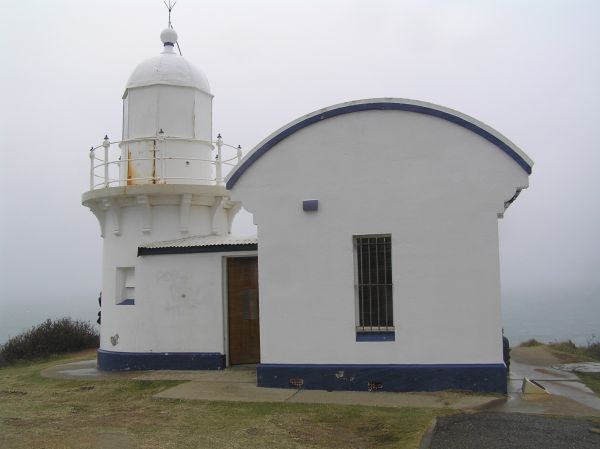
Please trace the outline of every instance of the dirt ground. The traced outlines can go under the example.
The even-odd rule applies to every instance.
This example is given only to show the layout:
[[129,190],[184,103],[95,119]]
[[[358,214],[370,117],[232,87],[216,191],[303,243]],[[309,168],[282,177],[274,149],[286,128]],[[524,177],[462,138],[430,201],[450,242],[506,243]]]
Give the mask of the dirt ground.
[[561,359],[552,354],[548,347],[541,345],[540,346],[520,347],[511,348],[511,361],[514,361],[530,365],[543,366],[550,366],[561,363]]

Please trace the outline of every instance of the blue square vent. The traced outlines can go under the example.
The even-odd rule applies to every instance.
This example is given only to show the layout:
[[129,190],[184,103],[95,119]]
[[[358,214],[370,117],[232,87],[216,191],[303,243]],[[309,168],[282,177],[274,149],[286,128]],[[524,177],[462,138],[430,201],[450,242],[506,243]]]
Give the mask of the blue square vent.
[[306,211],[317,211],[318,209],[318,200],[314,199],[310,199],[312,200],[304,200],[303,203],[303,210]]

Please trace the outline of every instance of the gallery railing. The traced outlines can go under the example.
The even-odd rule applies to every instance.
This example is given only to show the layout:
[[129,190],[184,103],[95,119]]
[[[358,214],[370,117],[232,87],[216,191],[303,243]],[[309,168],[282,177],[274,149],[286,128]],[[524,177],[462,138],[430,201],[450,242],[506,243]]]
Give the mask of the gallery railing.
[[[197,139],[169,137],[160,136],[155,139],[147,138],[133,139],[111,142],[106,135],[102,144],[91,148],[89,153],[90,161],[90,175],[89,186],[90,190],[111,187],[138,184],[151,184],[186,183],[216,185],[223,185],[225,176],[241,161],[242,155],[241,145],[235,146],[224,143],[220,134],[214,142]],[[168,154],[161,150],[161,144],[172,141],[208,144],[212,149],[210,159],[173,155],[174,149],[169,149]],[[196,163],[203,163],[210,168],[210,175],[204,177],[190,176],[181,176],[173,173],[169,175],[169,162],[178,160],[185,161],[185,164]],[[119,144],[127,143],[148,142],[153,142],[155,150],[148,157],[123,157]],[[152,161],[154,167],[158,168],[146,176],[132,176],[130,172],[131,163]]]

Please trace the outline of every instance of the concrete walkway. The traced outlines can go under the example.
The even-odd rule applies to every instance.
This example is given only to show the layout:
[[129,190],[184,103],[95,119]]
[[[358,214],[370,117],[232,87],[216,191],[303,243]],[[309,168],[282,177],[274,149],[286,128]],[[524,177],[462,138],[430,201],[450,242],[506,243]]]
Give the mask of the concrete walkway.
[[264,388],[257,387],[254,379],[249,383],[212,381],[193,381],[179,385],[155,395],[156,398],[182,399],[190,399],[216,401],[271,402],[310,403],[375,406],[384,407],[412,407],[447,408],[465,410],[473,410],[488,407],[500,398],[492,396],[481,396],[442,392],[436,393],[408,393],[335,391]]
[[[427,393],[351,392],[262,388],[256,387],[256,372],[254,366],[237,366],[220,371],[179,371],[105,372],[96,370],[96,360],[89,360],[55,366],[42,371],[42,376],[53,378],[81,380],[179,380],[185,382],[155,395],[156,398],[189,400],[263,402],[317,403],[390,407],[414,407],[447,408],[462,410],[485,410],[508,413],[546,414],[568,416],[600,416],[600,398],[579,381],[575,374],[551,367],[560,363],[545,347],[515,348],[511,351],[512,358],[508,398],[489,395],[475,395],[445,392]],[[536,381],[545,387],[550,394],[521,394],[521,385],[525,376]]]
[[[508,397],[506,401],[498,403],[488,409],[491,411],[570,416],[600,416],[600,398],[580,381],[575,374],[551,367],[560,364],[560,360],[553,356],[546,347],[540,346],[533,347],[519,347],[511,349],[511,356],[510,379],[508,387]],[[533,380],[545,387],[549,394],[522,394],[521,389],[524,376]]]
[[256,386],[256,369],[252,366],[237,366],[220,371],[172,371],[168,370],[136,372],[105,372],[96,370],[96,360],[87,360],[52,367],[42,371],[41,375],[48,378],[82,380],[180,380],[186,382],[161,392],[153,397],[163,399],[201,400],[214,401],[314,403],[392,407],[409,407],[448,408],[462,410],[477,410],[489,407],[499,401],[504,401],[501,397],[490,395],[475,395],[445,392],[431,393],[351,392],[262,388]]

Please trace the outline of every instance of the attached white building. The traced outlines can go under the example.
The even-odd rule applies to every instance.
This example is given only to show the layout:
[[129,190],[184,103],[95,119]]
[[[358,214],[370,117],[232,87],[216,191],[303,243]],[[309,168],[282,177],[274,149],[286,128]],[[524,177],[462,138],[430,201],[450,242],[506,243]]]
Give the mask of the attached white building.
[[[498,235],[497,221],[527,183],[533,163],[518,147],[492,128],[456,111],[424,102],[391,98],[362,100],[332,106],[299,118],[265,139],[231,170],[223,187],[223,141],[211,142],[211,94],[205,77],[173,51],[174,31],[163,31],[164,53],[139,65],[128,82],[124,97],[124,129],[117,177],[103,171],[105,158],[92,154],[92,174],[100,174],[82,200],[99,218],[104,238],[101,343],[98,358],[100,369],[219,369],[236,363],[257,363],[258,386],[338,390],[429,391],[447,389],[506,392],[506,369],[502,356]],[[259,238],[230,235],[231,223],[241,204],[253,215]]]
[[307,388],[364,390],[369,387],[395,391],[453,389],[484,391],[506,391],[506,372],[502,352],[498,234],[497,221],[527,183],[533,162],[508,139],[487,126],[457,111],[418,101],[386,98],[350,102],[319,110],[285,126],[258,144],[230,174],[226,185],[233,198],[253,214],[259,235],[259,259],[261,362],[258,368],[258,385],[284,387],[291,381]]

